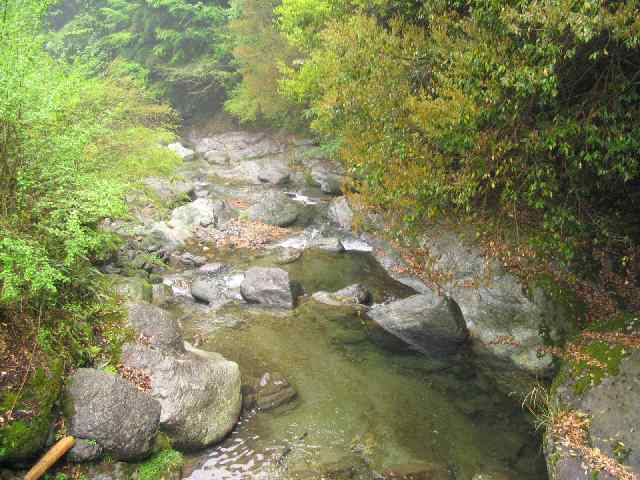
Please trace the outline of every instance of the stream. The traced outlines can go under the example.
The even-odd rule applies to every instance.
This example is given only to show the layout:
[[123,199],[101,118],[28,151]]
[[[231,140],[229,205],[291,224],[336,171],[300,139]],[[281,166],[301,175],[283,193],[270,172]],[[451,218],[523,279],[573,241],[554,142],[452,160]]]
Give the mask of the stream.
[[[285,190],[306,212],[286,236],[261,249],[213,248],[204,241],[189,243],[186,251],[226,265],[226,301],[211,306],[196,302],[188,291],[196,269],[180,268],[164,277],[164,283],[172,288],[175,298],[169,307],[179,316],[186,339],[201,349],[218,352],[239,364],[243,378],[259,378],[266,373],[281,373],[298,393],[294,400],[271,411],[246,410],[237,426],[224,442],[208,450],[188,455],[184,478],[193,480],[288,479],[379,479],[388,478],[486,480],[520,479],[530,480],[547,478],[540,439],[516,399],[503,395],[477,371],[468,352],[445,360],[431,359],[413,351],[365,317],[362,309],[326,306],[310,299],[309,295],[320,290],[332,292],[356,283],[365,286],[372,294],[374,304],[415,295],[415,290],[393,279],[371,253],[372,248],[357,237],[330,225],[326,212],[332,197],[304,180],[303,173],[279,155],[280,167],[290,169],[291,181],[284,186],[252,181],[246,173],[239,175],[235,166],[213,165],[200,158],[185,164],[182,174],[199,186],[198,196],[214,196],[236,204],[251,204],[262,191]],[[293,311],[276,310],[245,304],[238,293],[242,272],[254,266],[283,268],[306,293]],[[315,238],[339,237],[347,250],[339,253],[304,247]],[[284,247],[304,250],[300,258],[285,264],[279,261]]]

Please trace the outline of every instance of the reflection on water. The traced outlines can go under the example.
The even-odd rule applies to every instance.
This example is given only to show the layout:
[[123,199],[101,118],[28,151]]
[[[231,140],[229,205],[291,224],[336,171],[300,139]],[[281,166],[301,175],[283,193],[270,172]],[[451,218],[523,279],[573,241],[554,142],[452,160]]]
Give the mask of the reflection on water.
[[[202,348],[219,352],[240,364],[244,378],[258,378],[265,372],[281,372],[297,390],[298,398],[290,404],[269,412],[246,414],[231,436],[220,445],[191,459],[192,468],[188,478],[195,480],[354,478],[359,479],[381,479],[387,469],[410,464],[443,473],[418,478],[472,480],[476,474],[493,474],[496,480],[507,478],[529,480],[546,478],[545,466],[538,449],[539,441],[516,402],[503,396],[478,374],[466,357],[437,361],[405,351],[397,354],[397,342],[372,325],[361,315],[349,309],[323,307],[312,302],[304,302],[293,313],[277,314],[255,308],[232,306],[206,314],[212,317],[235,318],[236,322],[201,322],[184,325],[187,332],[200,335],[209,326]],[[289,269],[293,279],[299,279],[309,291],[330,285],[334,290],[358,281],[372,289],[378,298],[390,291],[400,297],[410,293],[377,270],[367,254],[348,254],[331,269],[315,256]],[[312,278],[311,271],[322,275]]]

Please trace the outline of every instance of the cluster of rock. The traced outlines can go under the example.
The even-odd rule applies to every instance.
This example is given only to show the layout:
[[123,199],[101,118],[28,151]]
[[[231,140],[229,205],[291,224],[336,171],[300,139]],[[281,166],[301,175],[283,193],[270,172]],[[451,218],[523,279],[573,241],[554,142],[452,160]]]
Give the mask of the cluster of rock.
[[138,372],[148,378],[149,385],[135,385],[119,376],[92,369],[81,369],[70,377],[66,391],[65,410],[69,420],[69,433],[79,440],[69,457],[77,462],[94,460],[103,454],[110,454],[114,459],[129,461],[143,458],[151,452],[158,431],[168,435],[176,448],[187,450],[203,448],[220,441],[230,432],[238,420],[242,406],[240,369],[236,363],[224,359],[221,355],[195,349],[183,341],[177,321],[166,311],[150,304],[131,304],[129,308],[128,324],[138,335],[138,341],[123,346],[122,367],[127,371]]
[[[410,268],[398,253],[388,243],[369,235],[363,236],[374,249],[375,255],[391,276],[421,293],[412,297],[372,308],[367,315],[389,332],[419,351],[429,355],[454,354],[463,344],[468,344],[474,354],[474,364],[504,392],[523,398],[535,383],[548,381],[557,373],[551,355],[545,352],[545,342],[549,339],[556,341],[566,337],[571,330],[571,318],[567,307],[534,285],[525,285],[497,261],[489,259],[471,242],[464,241],[462,234],[440,228],[425,236],[421,245],[429,254],[431,271],[439,279],[438,295],[420,279],[409,273]],[[606,467],[607,462],[620,463],[629,475],[640,475],[640,430],[634,426],[638,423],[637,405],[640,394],[640,355],[634,350],[620,364],[617,373],[606,375],[602,381],[582,392],[572,371],[572,362],[567,362],[556,378],[549,406],[550,412],[575,411],[590,419],[585,445],[578,447],[555,435],[551,428],[545,437],[544,448],[550,476],[553,480],[575,480],[597,478],[619,478]],[[354,214],[345,196],[333,201],[329,213],[332,221],[341,228],[350,229]],[[589,459],[589,451],[604,455],[599,460]]]
[[[373,246],[375,255],[391,276],[419,292],[418,296],[387,305],[375,307],[369,315],[383,327],[423,353],[438,351],[437,345],[459,346],[468,342],[476,357],[479,368],[495,379],[500,389],[507,393],[525,394],[537,380],[548,378],[554,373],[551,355],[541,353],[544,343],[542,331],[557,339],[567,324],[566,312],[539,289],[524,286],[515,276],[505,271],[499,262],[487,259],[478,248],[463,241],[460,235],[442,228],[436,229],[422,239],[423,247],[429,254],[431,270],[439,280],[437,293],[419,278],[409,273],[410,268],[388,243],[371,235],[363,235],[364,239]],[[355,215],[345,196],[332,201],[329,211],[330,219],[341,228],[350,229]],[[443,323],[447,325],[446,329],[432,327]]]
[[[128,324],[136,333],[136,341],[123,346],[122,368],[135,374],[141,385],[96,369],[80,369],[69,378],[64,403],[70,433],[79,439],[68,458],[79,463],[94,460],[106,455],[121,461],[139,460],[151,454],[159,435],[167,435],[175,447],[184,450],[200,449],[221,441],[235,426],[242,409],[270,410],[295,400],[297,392],[285,377],[272,371],[255,378],[241,379],[239,366],[218,354],[197,349],[184,341],[178,321],[162,306],[172,299],[172,289],[161,282],[167,267],[193,270],[186,291],[205,309],[240,301],[268,308],[291,310],[301,303],[302,290],[284,268],[302,256],[302,249],[284,248],[275,263],[283,268],[251,268],[239,274],[226,264],[208,263],[206,256],[183,251],[190,240],[197,239],[203,230],[217,230],[238,217],[282,228],[303,224],[311,209],[282,190],[273,189],[303,181],[333,197],[324,212],[335,228],[333,236],[308,238],[303,247],[336,253],[345,252],[344,236],[336,237],[337,228],[350,233],[356,216],[348,198],[340,195],[346,179],[341,170],[318,159],[308,160],[305,180],[291,166],[291,156],[283,144],[263,134],[233,132],[204,138],[191,138],[192,149],[176,143],[168,147],[199,172],[209,172],[229,181],[240,180],[258,190],[247,195],[249,206],[244,213],[213,193],[200,174],[186,174],[187,180],[146,179],[145,184],[168,206],[179,204],[164,220],[139,214],[142,226],[104,225],[128,238],[128,245],[104,271],[131,276],[117,278],[117,292],[129,300]],[[439,278],[438,292],[417,278],[389,244],[372,236],[362,235],[388,274],[418,292],[410,297],[374,305],[371,293],[363,285],[353,285],[335,292],[316,291],[309,297],[332,311],[343,307],[367,313],[364,318],[404,346],[444,361],[467,349],[473,351],[475,362],[505,392],[525,393],[533,382],[553,375],[552,357],[539,353],[544,344],[540,331],[554,338],[562,336],[566,313],[539,289],[526,287],[498,263],[490,260],[457,233],[441,229],[425,236],[422,243],[431,260],[431,269]],[[585,394],[577,397],[569,379],[556,390],[561,403],[595,415],[589,434],[591,445],[613,456],[621,445],[630,450],[624,462],[637,471],[640,467],[640,430],[626,428],[637,418],[635,400],[638,396],[640,358],[635,354],[623,362],[620,375],[608,378]],[[544,448],[554,480],[593,478],[580,456],[549,435]],[[384,479],[450,478],[446,467],[430,465],[393,467],[381,474]],[[318,478],[299,471],[291,478]],[[501,479],[501,475],[484,475],[473,479]],[[162,264],[150,260],[149,255],[160,257]]]

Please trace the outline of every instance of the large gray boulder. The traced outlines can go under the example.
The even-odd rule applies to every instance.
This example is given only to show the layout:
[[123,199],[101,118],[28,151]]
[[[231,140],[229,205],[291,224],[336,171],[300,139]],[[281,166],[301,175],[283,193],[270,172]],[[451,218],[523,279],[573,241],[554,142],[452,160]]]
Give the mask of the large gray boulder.
[[208,304],[213,307],[219,307],[236,300],[242,300],[239,289],[240,284],[243,275],[230,272],[227,266],[222,264],[208,264],[199,269],[191,285],[191,295],[198,301]]
[[345,230],[351,230],[353,224],[354,214],[346,197],[342,196],[333,200],[330,204],[328,213],[330,220]]
[[90,369],[79,369],[69,379],[65,397],[65,412],[68,418],[69,434],[80,439],[95,440],[105,452],[120,460],[138,460],[150,454],[159,425],[161,409],[160,404],[149,395],[140,391],[133,385],[120,377],[102,371]]
[[271,163],[265,163],[259,164],[260,168],[257,174],[257,178],[260,182],[278,186],[286,184],[290,181],[290,171],[287,167],[280,163],[269,162]]
[[222,440],[233,428],[238,420],[242,406],[240,369],[237,364],[227,360],[219,354],[201,351],[187,345],[183,353],[157,350],[149,346],[137,344],[128,344],[123,349],[122,362],[127,367],[140,369],[150,376],[152,386],[151,395],[161,406],[160,426],[170,436],[176,448],[189,450],[205,448]]
[[[640,479],[640,409],[640,351],[636,350],[621,362],[618,374],[606,377],[597,385],[591,387],[584,391],[584,387],[578,388],[572,365],[565,365],[555,388],[553,402],[564,409],[573,410],[589,416],[590,420],[587,437],[588,445],[610,458],[619,462]],[[545,435],[544,449],[551,480],[590,480],[594,478],[612,480],[616,477],[606,472],[596,472],[588,467],[582,452],[568,445],[565,439],[556,437],[551,431]]]
[[368,316],[388,332],[394,335],[424,354],[435,356],[454,353],[467,341],[469,334],[458,306],[454,300],[445,296],[440,296],[435,293],[429,293],[414,296],[387,304],[375,306],[368,312]]
[[128,325],[134,329],[137,333],[143,337],[145,342],[155,348],[160,349],[178,352],[184,351],[183,342],[178,322],[175,319],[168,311],[150,304],[140,303],[128,305]]
[[199,226],[203,227],[207,227],[212,225],[216,227],[231,219],[234,215],[230,207],[224,201],[205,198],[200,198],[195,201],[175,209],[172,213],[170,221],[168,223],[170,227],[178,229],[192,229]]
[[256,133],[238,131],[234,132],[229,132],[205,138],[192,138],[196,146],[196,151],[207,155],[214,151],[219,155],[225,154],[230,162],[238,162],[244,160],[250,160],[276,154],[282,152],[284,146],[270,138],[263,133]]
[[249,219],[253,221],[258,221],[270,225],[285,227],[289,226],[296,222],[300,213],[300,206],[288,197],[285,193],[277,191],[269,191],[263,195],[258,203],[249,208],[248,213]]
[[288,272],[277,268],[257,268],[252,268],[246,272],[245,277],[241,285],[241,293],[244,299],[251,303],[256,303],[267,306],[292,309],[294,306],[294,298],[291,284]]
[[440,228],[424,238],[423,245],[429,253],[431,269],[441,277],[449,280],[441,283],[445,293],[455,300],[460,307],[472,339],[472,349],[477,354],[478,364],[483,371],[495,380],[499,388],[506,393],[526,394],[537,378],[550,376],[553,372],[552,357],[547,354],[539,354],[545,343],[540,332],[545,331],[556,340],[562,336],[562,331],[569,322],[563,309],[538,288],[526,288],[518,278],[504,270],[499,262],[485,257],[480,249],[471,243],[463,241],[460,235]]

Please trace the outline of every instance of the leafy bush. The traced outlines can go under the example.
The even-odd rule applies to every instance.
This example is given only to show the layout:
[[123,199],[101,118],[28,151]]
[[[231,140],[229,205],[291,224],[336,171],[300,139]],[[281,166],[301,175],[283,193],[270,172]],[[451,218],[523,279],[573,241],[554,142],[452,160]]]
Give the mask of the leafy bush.
[[123,60],[120,64],[123,71],[151,84],[186,115],[213,109],[222,101],[225,87],[235,74],[229,66],[230,54],[226,31],[229,12],[222,1],[191,2],[187,0],[133,1],[111,0],[91,0],[87,1],[67,1],[52,9],[49,16],[54,34],[48,42],[48,49],[57,55],[69,59],[80,57],[94,64],[94,71],[101,72],[117,58]]
[[[637,74],[640,63],[640,13],[636,2],[615,2],[554,0],[495,2],[490,0],[409,2],[405,1],[348,2],[285,0],[275,10],[274,30],[297,54],[280,63],[278,79],[271,71],[269,89],[298,107],[287,107],[292,115],[299,108],[312,126],[328,143],[341,145],[340,155],[351,169],[370,205],[403,211],[408,224],[416,224],[445,215],[497,214],[530,229],[538,238],[537,245],[569,261],[598,244],[620,251],[638,243],[640,227],[636,213],[640,200],[640,120],[640,80]],[[238,91],[249,87],[245,77]]]
[[[111,253],[119,240],[99,228],[104,218],[124,218],[127,214],[126,192],[143,175],[170,173],[179,162],[178,157],[161,145],[172,140],[177,117],[171,108],[161,104],[135,80],[120,74],[118,63],[101,78],[90,77],[88,69],[79,62],[71,64],[52,59],[44,49],[46,38],[42,31],[42,20],[49,2],[14,0],[5,2],[0,17],[0,36],[3,46],[0,52],[0,298],[0,318],[9,329],[0,336],[8,335],[12,348],[2,354],[38,356],[33,346],[48,358],[62,356],[68,365],[88,362],[101,350],[112,350],[95,344],[97,334],[105,334],[109,316],[116,308],[100,292],[98,275],[93,266],[95,261]],[[29,372],[30,364],[15,366]]]
[[254,122],[260,120],[283,122],[294,109],[294,105],[279,94],[278,85],[281,75],[281,68],[291,59],[294,52],[285,39],[275,28],[273,10],[278,1],[242,0],[234,0],[233,9],[238,17],[230,23],[230,29],[235,39],[233,52],[236,65],[242,77],[242,81],[233,88],[225,105],[226,110],[236,116],[243,122]]

